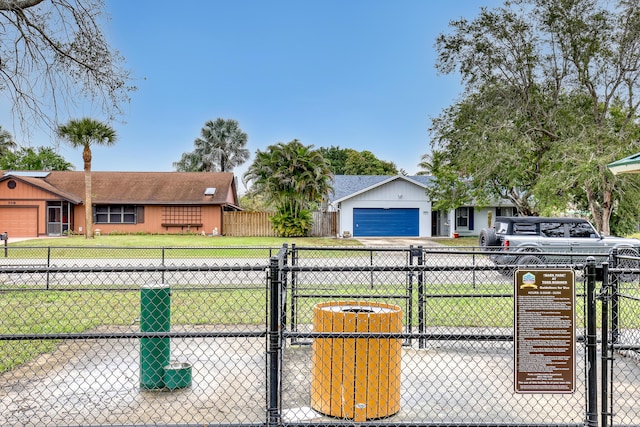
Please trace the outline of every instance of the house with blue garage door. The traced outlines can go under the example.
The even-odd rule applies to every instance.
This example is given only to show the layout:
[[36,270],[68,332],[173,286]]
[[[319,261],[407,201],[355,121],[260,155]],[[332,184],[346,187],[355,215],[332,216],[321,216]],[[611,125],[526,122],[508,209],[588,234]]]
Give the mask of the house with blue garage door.
[[329,210],[338,212],[338,229],[341,235],[351,235],[355,237],[399,237],[476,236],[482,228],[492,224],[496,215],[514,215],[514,208],[509,202],[497,203],[488,207],[463,206],[451,211],[433,211],[431,201],[426,194],[426,190],[431,183],[433,178],[429,176],[383,176],[335,175],[333,183],[334,193],[330,196]]

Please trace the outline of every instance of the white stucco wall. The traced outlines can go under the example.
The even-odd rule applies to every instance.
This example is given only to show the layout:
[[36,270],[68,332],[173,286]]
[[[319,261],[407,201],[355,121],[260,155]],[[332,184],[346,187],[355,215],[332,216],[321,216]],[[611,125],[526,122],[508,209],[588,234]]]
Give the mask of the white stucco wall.
[[[495,208],[483,208],[481,209],[477,207],[473,209],[473,222],[474,226],[472,231],[467,227],[463,227],[459,226],[454,230],[452,226],[451,231],[451,235],[456,232],[461,236],[477,236],[480,234],[480,230],[488,226],[488,215],[490,211],[492,216],[491,223],[495,218]],[[455,224],[455,210],[452,209],[450,218],[451,224]]]
[[[456,232],[461,236],[478,236],[483,228],[493,226],[496,216],[496,207],[479,208],[475,207],[474,210],[474,226],[473,230],[469,230],[468,227],[458,227],[455,231],[452,226],[450,233],[452,237],[454,232]],[[455,224],[455,210],[450,211],[449,219],[451,224]],[[491,213],[490,224],[489,221],[489,213]]]
[[419,209],[419,237],[431,237],[431,203],[426,196],[424,188],[401,179],[399,179],[365,192],[348,199],[341,202],[339,213],[339,231],[341,235],[346,231],[353,235],[353,210],[356,208],[415,208]]

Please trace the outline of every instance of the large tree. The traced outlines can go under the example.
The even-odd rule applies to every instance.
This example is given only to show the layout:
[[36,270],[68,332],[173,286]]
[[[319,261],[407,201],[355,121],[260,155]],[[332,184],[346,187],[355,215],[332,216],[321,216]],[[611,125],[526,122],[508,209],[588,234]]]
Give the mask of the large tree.
[[296,139],[286,144],[281,142],[267,147],[265,151],[257,150],[255,159],[243,177],[244,181],[252,184],[251,191],[262,195],[266,203],[274,206],[276,211],[273,221],[274,228],[279,235],[286,237],[307,235],[312,225],[312,218],[309,209],[315,204],[320,204],[332,189],[331,182],[332,175],[327,162],[318,150],[314,150],[312,146],[306,146]]
[[371,151],[365,150],[361,152],[353,151],[348,154],[345,164],[345,174],[352,175],[396,175],[399,173],[395,163],[381,160],[376,157]]
[[84,202],[85,208],[85,238],[93,238],[92,186],[91,177],[91,166],[92,158],[91,145],[103,145],[107,146],[115,144],[117,137],[115,130],[107,124],[90,118],[83,118],[81,119],[72,119],[67,124],[59,126],[57,131],[59,136],[66,139],[75,148],[83,148],[82,158],[83,157],[85,177],[85,198]]
[[55,152],[53,148],[40,146],[36,148],[28,147],[22,147],[16,151],[12,151],[0,157],[0,169],[7,170],[31,170],[58,171],[74,170],[74,165]]
[[328,162],[334,175],[397,175],[399,171],[394,163],[378,159],[372,152],[367,150],[360,152],[356,150],[348,148],[342,149],[339,147],[332,146],[328,148],[320,147],[318,150]]
[[3,34],[0,38],[0,91],[13,107],[12,111],[26,132],[41,123],[55,130],[57,113],[62,110],[67,114],[73,103],[87,101],[102,108],[106,116],[111,117],[122,114],[121,105],[129,100],[129,94],[136,88],[130,85],[130,72],[123,67],[124,59],[109,45],[101,28],[105,22],[104,1],[97,0],[0,0],[0,26]]
[[207,121],[201,131],[201,136],[194,141],[194,151],[183,153],[181,160],[173,164],[177,171],[192,172],[200,171],[209,172],[228,172],[247,161],[250,155],[249,150],[245,148],[248,139],[247,134],[241,130],[236,120],[218,118],[214,121]]
[[638,134],[638,91],[640,83],[640,4],[635,0],[604,2],[593,0],[552,1],[548,0],[513,0],[494,10],[483,8],[478,17],[470,21],[462,19],[450,23],[451,32],[439,36],[436,42],[438,57],[435,67],[442,73],[459,73],[465,89],[460,100],[443,111],[432,123],[432,146],[430,157],[425,159],[438,184],[435,194],[448,195],[450,204],[461,205],[473,198],[479,199],[506,198],[511,199],[521,213],[531,214],[561,211],[570,206],[585,206],[598,228],[606,234],[610,233],[610,220],[620,194],[637,194],[637,180],[614,177],[606,168],[607,163],[640,150]]
[[17,145],[14,140],[12,134],[7,131],[0,126],[0,158],[5,156],[10,153],[12,149],[14,149]]

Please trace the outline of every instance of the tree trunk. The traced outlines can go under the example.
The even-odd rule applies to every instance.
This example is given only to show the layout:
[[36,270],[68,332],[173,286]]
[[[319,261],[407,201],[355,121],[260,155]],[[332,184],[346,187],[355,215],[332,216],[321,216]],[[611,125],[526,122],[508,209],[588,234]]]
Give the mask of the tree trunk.
[[586,192],[589,208],[592,215],[594,224],[600,233],[606,236],[610,235],[610,220],[613,204],[611,203],[612,197],[611,191],[603,191],[602,204],[598,203],[597,197],[595,196],[594,192],[587,188]]
[[93,238],[92,199],[91,165],[92,156],[91,151],[88,145],[85,145],[83,152],[83,156],[85,176],[85,237],[89,239]]

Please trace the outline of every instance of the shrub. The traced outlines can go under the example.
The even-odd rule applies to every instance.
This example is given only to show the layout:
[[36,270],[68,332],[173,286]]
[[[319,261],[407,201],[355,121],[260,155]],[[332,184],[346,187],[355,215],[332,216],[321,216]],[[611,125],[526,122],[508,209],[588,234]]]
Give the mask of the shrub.
[[312,222],[313,218],[311,212],[303,209],[296,217],[289,213],[278,213],[271,217],[271,222],[275,232],[280,237],[303,237],[308,236],[312,226]]

